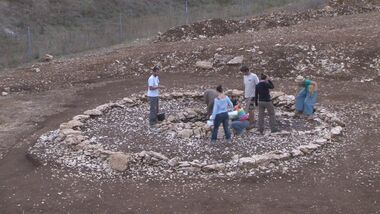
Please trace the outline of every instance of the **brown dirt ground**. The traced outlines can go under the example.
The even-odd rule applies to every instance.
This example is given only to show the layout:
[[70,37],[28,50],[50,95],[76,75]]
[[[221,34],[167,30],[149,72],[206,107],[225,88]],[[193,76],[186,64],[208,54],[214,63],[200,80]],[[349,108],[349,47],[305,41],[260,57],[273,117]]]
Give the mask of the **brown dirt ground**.
[[[174,50],[191,51],[202,45],[214,47],[225,46],[233,48],[255,44],[272,46],[281,37],[287,41],[301,41],[322,44],[335,44],[341,41],[352,42],[373,39],[371,44],[379,48],[379,37],[373,34],[376,29],[370,29],[371,23],[380,23],[380,14],[363,14],[352,16],[318,20],[287,28],[270,29],[256,34],[245,34],[231,35],[220,39],[182,43],[162,43],[119,48],[85,55],[59,59],[55,62],[41,65],[42,73],[32,73],[29,66],[20,67],[14,71],[5,71],[1,74],[0,87],[10,86],[14,92],[11,96],[0,98],[0,152],[4,155],[0,161],[0,213],[210,213],[380,213],[380,174],[379,131],[367,127],[380,127],[379,119],[371,121],[371,126],[367,124],[368,115],[374,112],[364,110],[369,106],[380,104],[380,87],[377,80],[370,83],[355,83],[344,79],[338,80],[330,79],[322,76],[315,79],[320,82],[320,103],[331,106],[338,109],[348,104],[363,106],[363,112],[347,125],[348,130],[363,129],[364,131],[348,140],[347,146],[342,145],[339,151],[325,151],[326,158],[314,158],[305,162],[296,170],[280,176],[272,175],[257,178],[253,177],[237,180],[189,180],[184,183],[173,181],[165,183],[133,181],[92,181],[75,177],[75,173],[67,170],[58,170],[49,166],[35,166],[25,158],[26,149],[43,133],[56,128],[61,123],[85,110],[132,93],[145,90],[146,75],[141,77],[133,77],[127,74],[107,72],[103,70],[117,59],[140,58],[147,67],[156,55]],[[192,74],[182,67],[172,73],[162,73],[161,82],[170,87],[180,87],[184,85],[215,85],[220,82],[228,87],[240,87],[241,79],[225,78],[226,73],[236,72],[232,70],[209,74]],[[275,81],[278,88],[288,93],[295,93],[295,84],[284,79]],[[282,76],[280,72],[271,76]],[[49,80],[47,84],[40,83]]]

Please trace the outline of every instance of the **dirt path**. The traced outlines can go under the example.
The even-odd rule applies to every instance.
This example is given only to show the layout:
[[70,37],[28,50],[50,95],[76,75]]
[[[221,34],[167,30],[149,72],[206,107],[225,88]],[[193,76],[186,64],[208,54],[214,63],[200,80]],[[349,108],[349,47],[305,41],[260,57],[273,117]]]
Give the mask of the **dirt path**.
[[[379,133],[367,131],[354,139],[354,143],[347,146],[343,146],[340,151],[322,151],[328,158],[316,157],[288,173],[259,178],[252,177],[241,180],[190,180],[184,183],[169,182],[165,183],[125,181],[116,182],[92,181],[75,177],[75,172],[57,170],[48,166],[35,167],[24,156],[28,144],[20,143],[0,162],[0,198],[1,202],[0,209],[6,213],[84,213],[88,212],[101,213],[144,213],[148,212],[159,213],[177,212],[182,213],[220,213],[229,212],[252,213],[375,213],[379,211],[380,186],[379,173],[379,145],[377,141]],[[144,90],[145,86],[142,81],[132,80],[124,80],[100,84],[94,87],[65,93],[57,100],[65,100],[59,105],[62,112],[53,114],[41,120],[36,128],[32,128],[26,135],[33,133],[32,137],[23,138],[28,142],[43,132],[57,126],[61,122],[86,109],[133,92]],[[370,105],[376,98],[362,98],[369,86],[375,92],[380,92],[380,87],[376,85],[368,86],[360,83],[348,88],[346,82],[325,82],[326,89],[322,94],[321,99],[324,104],[343,105],[348,99],[352,102],[360,102],[365,106]],[[175,74],[162,77],[162,81],[170,86],[179,86],[184,83],[180,81],[171,84],[172,80],[185,79],[188,85],[206,82],[201,78]],[[31,98],[36,104],[35,109],[49,108],[45,102],[36,103],[44,97],[56,96],[56,92],[52,92]],[[286,82],[277,82],[286,92],[291,92],[292,87],[282,87]],[[222,78],[220,77],[210,77],[212,81],[207,83],[211,85]],[[345,88],[344,94],[334,91],[335,87]],[[236,87],[241,82],[237,80],[227,85]],[[376,97],[378,106],[380,97]],[[27,114],[19,114],[21,118]]]

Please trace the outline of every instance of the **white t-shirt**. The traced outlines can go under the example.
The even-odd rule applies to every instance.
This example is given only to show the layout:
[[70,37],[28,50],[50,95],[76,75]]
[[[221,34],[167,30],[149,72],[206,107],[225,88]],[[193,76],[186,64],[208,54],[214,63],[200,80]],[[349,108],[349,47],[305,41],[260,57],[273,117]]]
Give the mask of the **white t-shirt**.
[[255,97],[255,92],[256,86],[259,82],[259,79],[257,75],[252,73],[249,73],[249,75],[244,75],[244,79],[245,93],[245,98],[248,98]]
[[159,86],[159,77],[157,76],[151,75],[148,80],[148,92],[147,95],[149,97],[158,97],[159,95],[159,89],[154,90],[150,90],[150,88],[149,87],[152,86],[156,87]]

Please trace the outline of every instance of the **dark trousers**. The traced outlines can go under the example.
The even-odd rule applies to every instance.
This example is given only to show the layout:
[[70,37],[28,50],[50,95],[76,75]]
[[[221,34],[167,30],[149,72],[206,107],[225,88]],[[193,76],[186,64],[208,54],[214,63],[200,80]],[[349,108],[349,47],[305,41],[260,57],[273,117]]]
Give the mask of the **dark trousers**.
[[217,138],[218,130],[221,124],[223,124],[224,132],[225,132],[225,136],[227,140],[231,139],[231,136],[229,128],[229,117],[227,112],[223,112],[225,113],[220,113],[215,116],[214,123],[214,127],[212,133],[212,140],[217,140]]
[[157,97],[148,97],[149,101],[150,108],[149,121],[150,125],[152,125],[156,123],[157,123],[157,117],[159,110],[159,98]]
[[259,114],[258,117],[259,117],[258,121],[259,131],[262,132],[264,131],[264,124],[265,110],[269,111],[268,112],[269,118],[269,122],[271,130],[273,131],[276,129],[275,124],[275,113],[273,104],[270,100],[270,102],[259,101],[258,106],[259,110]]

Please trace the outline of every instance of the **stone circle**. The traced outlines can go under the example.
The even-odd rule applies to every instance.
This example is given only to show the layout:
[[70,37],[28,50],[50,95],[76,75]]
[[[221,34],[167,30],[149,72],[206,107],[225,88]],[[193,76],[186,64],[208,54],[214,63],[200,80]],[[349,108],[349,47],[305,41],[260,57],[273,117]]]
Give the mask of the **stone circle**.
[[[148,110],[147,97],[138,93],[117,101],[101,105],[82,114],[74,116],[72,120],[61,124],[59,129],[44,134],[38,140],[28,151],[28,155],[42,163],[49,163],[78,170],[89,173],[97,173],[107,176],[155,177],[166,174],[203,176],[213,174],[235,175],[237,173],[246,174],[260,167],[299,157],[308,155],[328,144],[338,141],[344,130],[344,124],[337,118],[335,114],[322,107],[317,111],[313,120],[297,117],[294,113],[294,96],[288,95],[281,92],[272,92],[273,102],[276,107],[276,117],[282,132],[259,135],[255,128],[239,136],[235,136],[231,145],[224,143],[222,130],[217,145],[210,145],[210,129],[206,124],[206,107],[202,100],[203,95],[202,91],[190,91],[178,89],[173,92],[163,93],[160,100],[160,109],[167,114],[166,120],[151,129],[147,121]],[[230,90],[229,94],[239,97],[239,102],[243,100],[243,92],[238,90]]]

